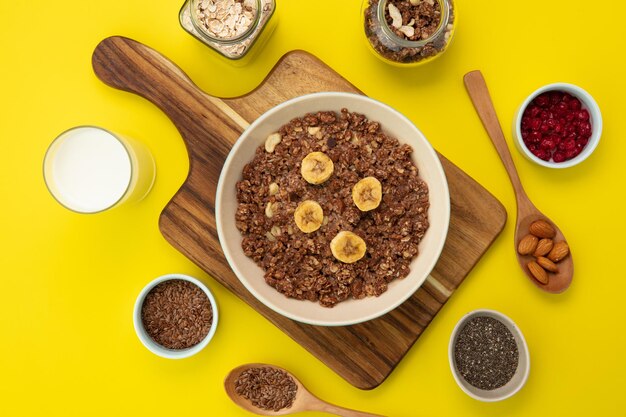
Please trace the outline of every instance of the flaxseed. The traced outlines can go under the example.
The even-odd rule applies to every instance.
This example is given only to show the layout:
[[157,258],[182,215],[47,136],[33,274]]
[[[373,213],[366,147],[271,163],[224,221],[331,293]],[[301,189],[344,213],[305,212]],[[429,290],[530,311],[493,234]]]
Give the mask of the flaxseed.
[[207,335],[212,325],[213,314],[210,302],[204,291],[196,285],[186,280],[167,280],[154,287],[146,296],[141,309],[141,315],[143,326],[150,337],[158,344],[169,349],[183,349],[191,347],[201,342]]
[[291,376],[283,370],[269,367],[257,367],[244,370],[235,381],[235,392],[239,395],[247,399],[255,406],[262,409],[267,410],[279,411],[292,406],[297,392],[297,386]]

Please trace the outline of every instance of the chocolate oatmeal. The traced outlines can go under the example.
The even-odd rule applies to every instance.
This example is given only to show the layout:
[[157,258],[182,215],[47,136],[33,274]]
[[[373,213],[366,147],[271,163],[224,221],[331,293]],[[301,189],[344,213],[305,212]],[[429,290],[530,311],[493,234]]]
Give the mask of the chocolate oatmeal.
[[[237,183],[238,208],[236,214],[236,224],[242,235],[242,248],[265,272],[264,278],[268,284],[288,297],[319,302],[322,306],[331,307],[346,299],[361,299],[367,296],[378,296],[386,291],[390,281],[408,276],[410,262],[418,253],[418,245],[429,226],[427,213],[429,205],[427,184],[418,176],[418,170],[411,160],[412,148],[385,134],[378,122],[369,120],[365,116],[342,109],[340,113],[322,111],[292,120],[268,138],[264,146],[258,148],[254,157],[243,169],[243,179]],[[363,185],[368,193],[383,192],[370,204],[364,200],[361,209],[356,206],[356,193]],[[338,239],[344,244],[343,253],[336,253]],[[313,158],[310,167],[302,166],[303,160]]]

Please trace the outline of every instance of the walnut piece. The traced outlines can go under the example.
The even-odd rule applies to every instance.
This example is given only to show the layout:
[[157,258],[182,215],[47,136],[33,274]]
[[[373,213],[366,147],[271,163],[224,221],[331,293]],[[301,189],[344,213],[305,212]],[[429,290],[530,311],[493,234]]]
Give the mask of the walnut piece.
[[276,146],[281,142],[282,138],[280,134],[281,133],[274,133],[269,135],[266,139],[265,144],[265,150],[269,153],[273,153]]
[[396,28],[400,28],[402,25],[402,17],[401,13],[397,7],[394,4],[390,3],[388,5],[388,9],[390,17],[393,19],[392,26]]

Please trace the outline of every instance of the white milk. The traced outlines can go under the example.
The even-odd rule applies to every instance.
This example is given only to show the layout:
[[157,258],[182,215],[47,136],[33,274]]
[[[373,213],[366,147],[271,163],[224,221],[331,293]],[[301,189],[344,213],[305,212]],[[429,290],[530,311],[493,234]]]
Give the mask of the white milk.
[[66,207],[75,211],[86,213],[92,213],[104,210],[113,206],[124,197],[125,193],[131,187],[132,167],[131,157],[124,144],[109,132],[95,127],[78,127],[62,134],[51,146],[46,156],[45,167],[46,182],[55,198]]

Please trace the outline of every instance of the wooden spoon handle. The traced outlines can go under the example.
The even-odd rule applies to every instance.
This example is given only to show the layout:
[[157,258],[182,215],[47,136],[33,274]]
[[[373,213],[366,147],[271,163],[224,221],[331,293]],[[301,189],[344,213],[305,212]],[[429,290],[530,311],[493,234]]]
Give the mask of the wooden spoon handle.
[[[200,143],[210,146],[217,160],[223,160],[229,152],[231,142],[239,136],[244,127],[223,110],[223,102],[202,92],[179,67],[154,50],[138,42],[124,37],[114,36],[105,39],[96,47],[92,57],[92,63],[95,74],[105,83],[112,87],[137,94],[152,102],[165,112],[178,128],[186,143],[188,150],[192,151]],[[210,130],[220,130],[220,135],[211,134]],[[190,159],[194,159],[190,151]]]
[[314,406],[310,408],[310,411],[320,411],[333,414],[344,417],[385,417],[377,414],[368,413],[346,408],[335,405],[318,399]]
[[468,73],[464,76],[464,82],[469,95],[486,131],[491,139],[507,172],[512,184],[519,202],[522,199],[527,198],[512,158],[496,113],[484,78],[480,71],[476,70]]
[[373,414],[345,408],[328,404],[328,406],[324,408],[320,408],[319,411],[321,411],[333,414],[344,417],[385,417],[377,414]]

